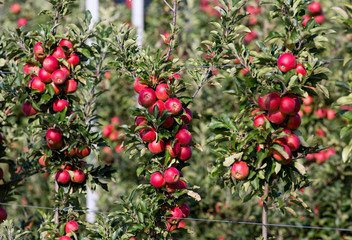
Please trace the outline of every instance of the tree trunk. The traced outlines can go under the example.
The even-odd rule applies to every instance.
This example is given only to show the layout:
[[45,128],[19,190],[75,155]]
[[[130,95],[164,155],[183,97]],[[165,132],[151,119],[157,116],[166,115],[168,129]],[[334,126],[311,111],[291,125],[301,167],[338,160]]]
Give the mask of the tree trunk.
[[267,183],[265,183],[264,188],[264,194],[265,198],[263,200],[263,204],[262,221],[262,231],[263,239],[266,240],[268,239],[267,227],[266,225],[268,222],[268,209],[267,202],[269,190],[269,184]]

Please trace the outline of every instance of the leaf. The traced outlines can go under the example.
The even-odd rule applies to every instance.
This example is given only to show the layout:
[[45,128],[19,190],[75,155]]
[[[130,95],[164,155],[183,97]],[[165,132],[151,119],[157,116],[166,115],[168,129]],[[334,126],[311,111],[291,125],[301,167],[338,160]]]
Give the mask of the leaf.
[[237,153],[232,155],[229,157],[225,158],[225,162],[224,160],[223,164],[226,168],[227,167],[231,166],[236,160],[240,160],[242,158],[243,152],[239,153]]
[[200,195],[197,193],[191,190],[187,190],[187,195],[193,198],[197,201],[200,201],[201,199]]
[[275,144],[271,147],[273,148],[279,152],[286,160],[287,158],[288,160],[289,156],[282,146],[279,144]]
[[346,146],[343,150],[342,152],[342,156],[343,162],[347,162],[351,153],[352,149],[352,140],[349,145],[350,146]]
[[297,217],[297,216],[296,212],[291,208],[286,206],[283,208],[288,212],[292,214],[293,216]]
[[294,163],[294,167],[298,170],[299,174],[300,172],[303,176],[304,175],[306,174],[306,170],[302,163],[298,161],[295,161]]
[[329,93],[328,89],[324,86],[320,84],[318,84],[316,85],[319,90],[324,94],[326,98],[329,98]]

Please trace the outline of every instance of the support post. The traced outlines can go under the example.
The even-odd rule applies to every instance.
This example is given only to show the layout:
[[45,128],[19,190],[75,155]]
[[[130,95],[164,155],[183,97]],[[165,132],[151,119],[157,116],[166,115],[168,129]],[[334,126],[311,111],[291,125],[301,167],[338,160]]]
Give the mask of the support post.
[[144,0],[133,0],[132,3],[132,22],[133,26],[137,27],[137,44],[140,46],[142,46],[143,39],[144,23]]

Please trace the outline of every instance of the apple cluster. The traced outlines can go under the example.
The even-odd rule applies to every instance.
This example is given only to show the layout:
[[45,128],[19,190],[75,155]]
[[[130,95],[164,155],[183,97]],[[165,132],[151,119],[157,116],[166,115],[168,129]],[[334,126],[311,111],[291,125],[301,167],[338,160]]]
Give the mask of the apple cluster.
[[325,17],[323,12],[322,9],[321,3],[318,2],[314,2],[308,5],[308,9],[309,15],[306,15],[302,17],[303,20],[302,25],[305,26],[307,25],[308,20],[313,19],[319,24],[321,24],[325,21]]
[[59,240],[71,240],[73,239],[69,236],[72,236],[72,233],[78,231],[79,227],[78,223],[76,221],[72,220],[70,221],[69,221],[65,224],[65,228],[64,228],[66,235],[60,237]]
[[[169,80],[169,84],[164,80],[157,79],[152,76],[150,85],[138,78],[135,80],[134,87],[135,91],[139,93],[138,100],[139,104],[148,112],[158,119],[165,117],[164,122],[160,122],[159,126],[155,124],[155,121],[148,121],[148,118],[144,116],[137,116],[134,124],[138,126],[140,139],[148,148],[153,155],[171,159],[173,164],[169,167],[165,169],[163,167],[151,174],[150,181],[151,185],[160,190],[172,193],[178,190],[187,189],[187,183],[182,179],[183,175],[181,169],[177,168],[192,157],[192,150],[190,146],[192,142],[192,135],[188,129],[188,125],[191,121],[193,117],[192,111],[188,108],[182,105],[182,102],[177,98],[173,92],[173,78],[179,78],[179,76],[174,74]],[[180,218],[186,218],[189,214],[189,207],[185,202],[177,206],[169,206],[164,209],[172,212],[167,217],[167,229],[172,230],[180,226]],[[164,131],[172,134],[167,137],[160,137]]]
[[316,152],[318,153],[307,154],[306,159],[309,162],[314,161],[319,164],[320,164],[324,162],[329,159],[332,155],[336,154],[336,152],[333,148],[329,148],[327,149],[322,151]]
[[[11,5],[11,12],[17,15],[20,14],[21,10],[21,5],[17,3],[15,3]],[[24,17],[22,17],[17,20],[17,26],[20,27],[21,27],[27,24],[27,19]]]
[[302,109],[304,113],[309,114],[313,113],[319,118],[325,118],[329,120],[332,120],[336,118],[336,111],[332,109],[328,109],[323,107],[321,108],[314,109],[314,104],[313,106],[314,100],[314,98],[310,95],[306,96],[308,97],[301,99],[303,100],[303,104]]
[[[110,121],[110,124],[104,126],[102,133],[102,137],[106,139],[110,139],[112,142],[116,143],[116,146],[114,148],[117,153],[119,153],[123,152],[122,142],[124,139],[124,137],[120,136],[121,132],[117,129],[116,128],[117,126],[122,124],[122,123],[118,116],[114,116]],[[106,149],[106,152],[110,152],[112,151],[107,151]]]
[[200,7],[202,11],[208,14],[208,16],[215,16],[220,17],[220,13],[216,10],[215,11],[214,6],[219,5],[219,2],[216,0],[202,0],[201,3]]

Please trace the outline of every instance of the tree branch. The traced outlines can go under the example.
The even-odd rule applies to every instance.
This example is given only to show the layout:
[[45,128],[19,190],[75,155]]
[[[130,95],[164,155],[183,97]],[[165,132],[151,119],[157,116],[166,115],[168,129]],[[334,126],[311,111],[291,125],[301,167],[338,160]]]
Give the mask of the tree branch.
[[[172,24],[175,30],[176,22],[177,5],[177,0],[173,0],[173,8],[170,7],[173,12],[173,19]],[[171,52],[171,48],[172,42],[174,39],[174,32],[173,30],[172,35],[170,39],[169,46],[167,51],[166,58],[164,62],[167,62],[169,59]],[[163,1],[167,3],[166,0]],[[167,5],[169,5],[168,3]]]
[[170,6],[166,0],[164,0],[165,4],[173,11],[175,11],[175,9]]

